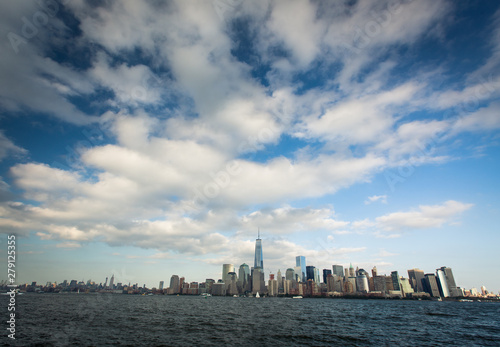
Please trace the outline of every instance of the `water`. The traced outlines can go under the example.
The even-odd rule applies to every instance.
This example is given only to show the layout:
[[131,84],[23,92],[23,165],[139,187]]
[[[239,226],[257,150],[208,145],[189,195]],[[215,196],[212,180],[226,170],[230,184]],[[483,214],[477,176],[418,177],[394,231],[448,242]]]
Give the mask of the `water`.
[[[385,300],[251,298],[181,296],[146,296],[101,294],[97,295],[75,294],[27,294],[17,297],[16,338],[14,345],[73,346],[101,346],[105,345],[154,346],[232,345],[255,346],[322,346],[341,345],[345,346],[386,345],[461,345],[500,346],[500,303],[473,303]],[[7,317],[7,297],[1,296],[0,305],[5,308],[1,317]],[[4,323],[1,344],[8,344],[5,319],[1,319]]]

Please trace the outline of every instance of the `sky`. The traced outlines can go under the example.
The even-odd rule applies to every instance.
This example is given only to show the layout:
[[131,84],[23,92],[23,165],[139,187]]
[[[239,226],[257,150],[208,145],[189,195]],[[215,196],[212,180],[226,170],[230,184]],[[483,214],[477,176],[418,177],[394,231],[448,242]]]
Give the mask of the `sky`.
[[10,1],[2,0],[0,19],[0,183],[1,279],[7,279],[7,235],[17,234],[17,283],[42,283],[75,279],[102,283],[114,273],[115,281],[154,287],[176,274],[194,282],[221,278],[222,263],[253,265],[255,239],[260,228],[266,275],[295,266],[295,256],[305,255],[307,265],[330,269],[334,263],[387,273],[395,270],[407,278],[407,269],[419,268],[431,274],[444,265],[452,268],[458,286],[500,291],[498,244],[500,141],[500,2],[491,1],[396,0],[386,1],[249,1],[235,0],[179,1]]

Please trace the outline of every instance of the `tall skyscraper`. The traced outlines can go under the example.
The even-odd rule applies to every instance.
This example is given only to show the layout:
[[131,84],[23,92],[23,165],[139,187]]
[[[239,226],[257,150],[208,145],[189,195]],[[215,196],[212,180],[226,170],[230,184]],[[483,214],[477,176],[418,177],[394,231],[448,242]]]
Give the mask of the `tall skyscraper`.
[[444,266],[437,270],[439,270],[443,271],[445,276],[446,284],[448,287],[448,291],[450,292],[450,296],[453,297],[461,296],[461,294],[459,291],[455,282],[455,278],[453,277],[453,273],[449,267]]
[[[298,268],[300,273],[299,272],[300,281],[302,282],[306,282],[307,280],[306,264],[306,260],[304,256],[297,256],[296,259],[296,268]],[[297,275],[297,269],[295,271]]]
[[286,280],[290,280],[291,281],[295,280],[295,272],[293,268],[288,268],[286,271],[286,272],[285,276]]
[[440,296],[439,289],[436,278],[437,277],[433,274],[425,274],[424,277],[423,282],[424,286],[423,287],[425,292],[429,293],[432,297],[438,297]]
[[164,281],[160,281],[159,284],[159,290],[163,290],[164,286]]
[[113,290],[114,280],[114,274],[113,274],[110,280],[110,282],[109,286],[111,290]]
[[355,272],[355,268],[354,270],[352,263],[350,263],[349,272],[349,277],[354,277],[356,276]]
[[422,281],[424,278],[424,274],[423,270],[417,269],[412,269],[408,270],[408,273],[410,284],[415,292],[423,292],[423,286]]
[[262,241],[260,238],[260,229],[258,233],[258,238],[256,239],[255,250],[254,268],[259,268],[264,269],[263,264],[263,256],[262,245]]
[[392,283],[393,287],[393,290],[397,291],[401,291],[398,272],[396,271],[392,271],[391,274]]
[[178,275],[172,275],[170,280],[169,293],[170,294],[178,294],[180,291],[180,280]]
[[314,281],[315,279],[315,267],[313,266],[306,266],[306,276],[307,281],[310,280]]
[[343,267],[342,265],[332,265],[332,270],[333,270],[332,274],[337,276],[342,277],[344,276],[344,272]]
[[[327,284],[327,280],[329,274],[330,275],[332,274],[332,270],[328,269],[323,269],[323,283]],[[333,280],[332,278],[332,282],[333,284]]]
[[251,279],[249,266],[248,265],[244,263],[244,264],[240,265],[238,275],[239,276],[238,281],[240,287],[242,291],[242,292],[249,291],[251,286],[250,279]]
[[228,274],[231,272],[235,272],[235,268],[233,264],[223,264],[222,275],[222,279],[224,283],[228,283]]

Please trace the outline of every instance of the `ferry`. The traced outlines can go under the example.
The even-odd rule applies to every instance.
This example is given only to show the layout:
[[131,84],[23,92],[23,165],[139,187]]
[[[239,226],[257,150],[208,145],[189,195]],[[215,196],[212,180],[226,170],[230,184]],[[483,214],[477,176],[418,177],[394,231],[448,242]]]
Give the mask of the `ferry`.
[[206,297],[211,297],[212,295],[208,293],[203,293],[199,296]]
[[302,296],[298,295],[300,296],[294,296],[291,298],[296,299],[301,299],[304,297]]

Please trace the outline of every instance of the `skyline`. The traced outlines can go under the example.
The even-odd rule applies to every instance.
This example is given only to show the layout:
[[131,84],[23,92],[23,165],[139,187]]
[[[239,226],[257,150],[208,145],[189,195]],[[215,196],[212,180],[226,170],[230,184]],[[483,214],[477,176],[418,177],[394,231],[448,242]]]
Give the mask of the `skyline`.
[[[427,270],[440,263],[453,268],[457,284],[465,288],[484,286],[497,293],[500,289],[500,279],[492,275],[498,266],[500,187],[497,176],[500,168],[500,3],[472,1],[357,1],[351,2],[269,1],[250,3],[240,0],[123,2],[50,1],[5,3],[1,15],[0,100],[0,257],[7,257],[6,235],[16,233],[18,280],[51,281],[50,276],[104,278],[110,274],[150,286],[178,271],[198,281],[216,277],[221,264],[254,264],[256,252],[253,240],[258,231],[265,240],[265,275],[292,267],[299,253],[319,269],[330,269],[332,264],[358,264],[361,269],[376,266],[382,274],[418,267]],[[6,262],[0,262],[0,271],[6,275]]]

